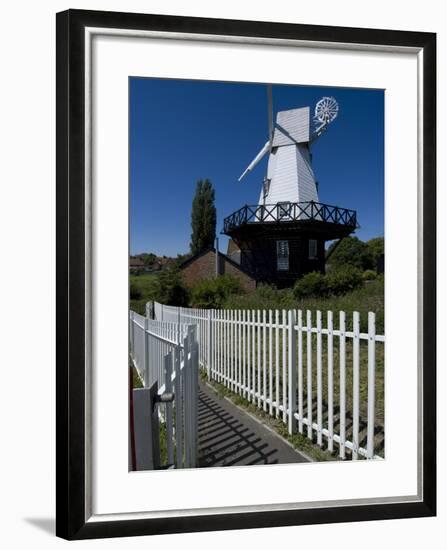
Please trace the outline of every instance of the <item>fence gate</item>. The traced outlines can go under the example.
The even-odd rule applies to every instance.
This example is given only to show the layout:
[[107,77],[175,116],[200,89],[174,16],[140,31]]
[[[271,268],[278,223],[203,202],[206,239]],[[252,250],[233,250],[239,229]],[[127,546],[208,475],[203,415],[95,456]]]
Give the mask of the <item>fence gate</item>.
[[197,466],[198,372],[198,355],[197,326],[151,320],[130,311],[130,353],[133,364],[143,384],[142,388],[131,389],[130,399],[130,466],[132,470],[150,470],[162,467],[188,468]]

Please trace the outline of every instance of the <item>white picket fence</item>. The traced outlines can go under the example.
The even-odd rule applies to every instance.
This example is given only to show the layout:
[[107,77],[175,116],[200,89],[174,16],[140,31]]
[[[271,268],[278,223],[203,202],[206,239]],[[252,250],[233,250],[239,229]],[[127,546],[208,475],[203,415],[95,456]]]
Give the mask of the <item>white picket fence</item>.
[[164,410],[160,409],[161,416],[166,425],[167,441],[167,455],[168,463],[179,468],[197,466],[198,366],[198,352],[197,329],[193,324],[176,323],[153,320],[130,311],[129,336],[131,358],[144,387],[148,388],[157,382],[159,395],[174,393],[174,402],[163,404]]
[[[328,311],[323,318],[322,312],[294,310],[214,310],[180,308],[154,303],[147,306],[154,318],[176,323],[193,323],[197,325],[200,364],[207,372],[208,377],[215,380],[259,407],[265,412],[282,419],[291,434],[298,431],[322,446],[324,440],[328,450],[332,452],[336,443],[340,458],[348,458],[347,449],[352,459],[365,458],[381,458],[375,447],[383,447],[383,440],[374,433],[384,429],[376,425],[376,348],[385,344],[385,336],[376,334],[374,313],[368,313],[368,332],[360,332],[360,314],[354,311],[352,318],[352,330],[346,330],[347,321],[345,312],[340,311],[335,320],[333,312]],[[361,393],[365,396],[362,401],[360,387],[367,389]]]

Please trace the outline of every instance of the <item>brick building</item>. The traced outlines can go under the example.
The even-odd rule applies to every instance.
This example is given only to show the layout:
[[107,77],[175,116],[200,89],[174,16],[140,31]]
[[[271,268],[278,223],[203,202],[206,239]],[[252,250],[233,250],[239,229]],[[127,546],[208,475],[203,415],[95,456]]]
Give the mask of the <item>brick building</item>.
[[201,280],[211,278],[216,275],[216,268],[219,275],[229,274],[233,276],[239,280],[243,289],[250,292],[256,288],[256,280],[236,262],[223,253],[218,252],[218,264],[216,265],[216,250],[213,246],[195,255],[184,262],[180,267],[185,285],[191,287]]
[[140,271],[144,270],[146,267],[143,261],[140,257],[130,257],[129,260],[129,268],[131,272]]

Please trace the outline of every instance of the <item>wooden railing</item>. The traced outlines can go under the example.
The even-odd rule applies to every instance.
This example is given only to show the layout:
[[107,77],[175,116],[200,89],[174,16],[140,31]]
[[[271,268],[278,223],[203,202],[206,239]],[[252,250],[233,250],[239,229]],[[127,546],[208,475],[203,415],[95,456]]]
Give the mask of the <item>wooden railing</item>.
[[349,227],[353,229],[357,228],[357,220],[356,211],[335,206],[309,201],[310,202],[288,203],[282,203],[262,205],[246,205],[240,209],[224,219],[224,226],[223,233],[230,234],[233,230],[246,224],[267,223],[272,223],[303,222],[310,221],[321,222]]

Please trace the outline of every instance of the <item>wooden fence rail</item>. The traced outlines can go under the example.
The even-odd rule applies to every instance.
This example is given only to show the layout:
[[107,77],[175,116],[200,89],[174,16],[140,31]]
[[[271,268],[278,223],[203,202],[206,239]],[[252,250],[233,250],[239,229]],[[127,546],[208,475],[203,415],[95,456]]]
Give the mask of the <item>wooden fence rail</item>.
[[[354,311],[349,325],[353,330],[347,330],[346,314],[342,310],[338,314],[295,310],[211,310],[166,306],[155,302],[147,304],[148,311],[155,319],[173,323],[194,323],[197,327],[200,366],[206,370],[208,378],[217,381],[271,415],[281,419],[287,426],[290,434],[297,432],[304,434],[320,446],[333,452],[336,444],[340,458],[382,458],[384,454],[383,409],[383,361],[385,336],[376,334],[374,313],[368,313],[367,332],[360,332],[360,314]],[[379,385],[380,411],[376,405]],[[380,376],[378,376],[377,359],[380,355]]]

